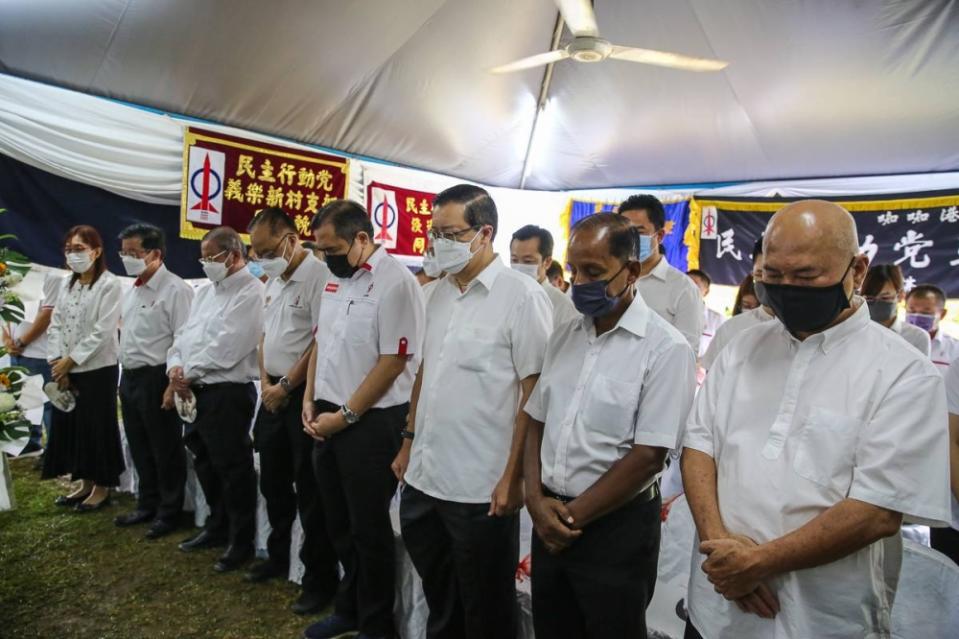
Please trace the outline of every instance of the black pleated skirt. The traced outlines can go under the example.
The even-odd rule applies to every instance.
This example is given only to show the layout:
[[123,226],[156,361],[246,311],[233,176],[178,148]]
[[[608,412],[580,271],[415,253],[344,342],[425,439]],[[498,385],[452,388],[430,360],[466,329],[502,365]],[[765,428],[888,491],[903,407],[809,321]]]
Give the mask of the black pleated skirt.
[[115,365],[80,373],[70,373],[71,383],[77,394],[76,407],[72,412],[64,413],[54,407],[48,443],[44,456],[42,477],[46,479],[69,474],[74,481],[82,479],[95,482],[98,486],[113,487],[119,485],[119,477],[125,469],[117,416],[117,391],[119,367]]

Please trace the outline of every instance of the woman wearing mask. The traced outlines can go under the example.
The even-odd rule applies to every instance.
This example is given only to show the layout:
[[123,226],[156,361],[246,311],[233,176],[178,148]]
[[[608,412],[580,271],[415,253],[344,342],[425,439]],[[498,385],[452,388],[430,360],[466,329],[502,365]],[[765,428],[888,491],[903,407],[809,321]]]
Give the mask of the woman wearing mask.
[[754,275],[751,273],[746,275],[740,284],[736,296],[732,313],[733,316],[755,309],[760,305],[755,289]]
[[69,229],[63,247],[67,265],[73,273],[64,279],[59,300],[53,314],[48,334],[48,355],[53,379],[61,390],[68,390],[75,395],[75,408],[68,412],[54,409],[51,436],[44,462],[43,478],[52,478],[67,474],[80,483],[75,491],[56,500],[57,505],[74,507],[79,512],[98,510],[108,503],[109,489],[117,485],[124,468],[117,418],[118,340],[121,294],[120,281],[107,270],[101,237],[94,227],[82,225]]
[[927,332],[898,318],[898,306],[905,298],[904,281],[900,266],[888,264],[879,264],[869,267],[860,291],[867,303],[871,319],[894,331],[928,357],[930,350],[930,338]]

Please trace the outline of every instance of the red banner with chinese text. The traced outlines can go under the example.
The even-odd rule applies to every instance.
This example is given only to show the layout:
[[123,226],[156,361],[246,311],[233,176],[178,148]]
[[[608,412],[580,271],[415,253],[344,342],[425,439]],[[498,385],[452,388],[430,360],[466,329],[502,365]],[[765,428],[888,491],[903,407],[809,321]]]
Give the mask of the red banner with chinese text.
[[257,211],[269,207],[281,207],[294,221],[302,238],[310,238],[309,225],[316,212],[329,201],[346,197],[350,161],[343,157],[240,138],[190,127],[184,133],[183,179],[181,202],[181,238],[200,239],[208,230],[221,225],[231,226],[246,237],[247,226]]
[[389,252],[408,265],[419,265],[427,245],[427,234],[432,224],[432,204],[435,194],[386,184],[374,181],[367,185],[367,206],[374,228],[374,241],[384,246]]

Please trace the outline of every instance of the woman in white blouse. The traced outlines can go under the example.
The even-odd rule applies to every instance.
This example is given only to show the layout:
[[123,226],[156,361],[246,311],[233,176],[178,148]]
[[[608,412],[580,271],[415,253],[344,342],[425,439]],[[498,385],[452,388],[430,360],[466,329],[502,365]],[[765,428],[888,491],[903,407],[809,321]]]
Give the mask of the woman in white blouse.
[[902,321],[898,316],[898,308],[905,299],[905,290],[903,274],[899,266],[892,264],[871,265],[860,288],[860,294],[866,299],[871,319],[893,330],[922,353],[928,357],[930,353],[930,335],[924,330]]
[[43,479],[69,474],[79,485],[73,492],[56,499],[56,505],[73,507],[79,512],[98,510],[108,503],[109,489],[118,485],[124,466],[117,417],[118,337],[121,297],[120,281],[107,270],[101,237],[92,226],[76,226],[67,233],[64,247],[66,264],[74,273],[64,278],[59,299],[48,330],[48,358],[53,378],[61,389],[69,389],[76,396],[76,406],[70,413],[54,409],[50,437],[44,458]]

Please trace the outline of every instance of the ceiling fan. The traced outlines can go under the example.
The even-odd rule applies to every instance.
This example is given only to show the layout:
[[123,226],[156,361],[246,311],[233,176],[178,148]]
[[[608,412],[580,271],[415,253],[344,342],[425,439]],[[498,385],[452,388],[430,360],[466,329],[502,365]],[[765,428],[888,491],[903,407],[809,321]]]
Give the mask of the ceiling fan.
[[720,60],[692,57],[674,53],[616,45],[600,37],[591,0],[555,0],[561,16],[575,38],[565,47],[528,57],[490,69],[491,73],[502,74],[550,64],[569,58],[581,63],[593,63],[600,62],[608,58],[698,72],[718,71],[726,67],[728,63]]

